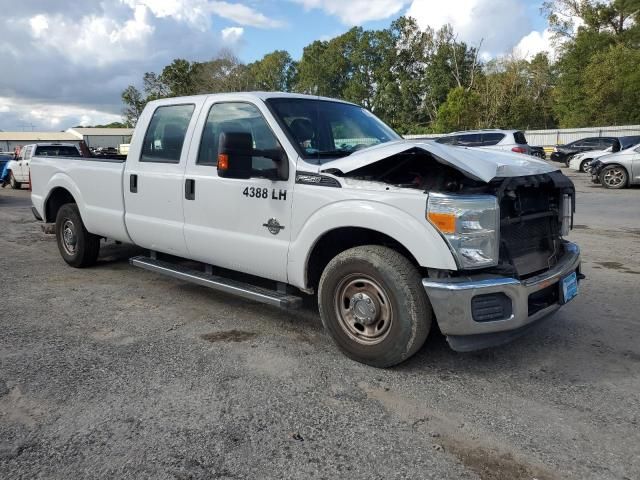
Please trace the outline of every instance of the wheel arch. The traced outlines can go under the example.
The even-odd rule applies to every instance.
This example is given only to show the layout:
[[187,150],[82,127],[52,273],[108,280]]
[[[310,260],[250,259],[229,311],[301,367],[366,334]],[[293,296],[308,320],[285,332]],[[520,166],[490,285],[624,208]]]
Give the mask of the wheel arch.
[[309,253],[305,270],[305,283],[310,288],[316,289],[322,273],[329,262],[337,255],[351,248],[366,245],[376,245],[385,246],[403,255],[416,267],[420,269],[420,264],[413,254],[399,241],[383,232],[370,228],[347,226],[343,226],[326,231],[317,239]]
[[63,205],[69,203],[77,203],[77,202],[72,193],[66,188],[61,186],[57,186],[52,189],[45,202],[44,207],[44,218],[45,222],[54,222],[58,212]]

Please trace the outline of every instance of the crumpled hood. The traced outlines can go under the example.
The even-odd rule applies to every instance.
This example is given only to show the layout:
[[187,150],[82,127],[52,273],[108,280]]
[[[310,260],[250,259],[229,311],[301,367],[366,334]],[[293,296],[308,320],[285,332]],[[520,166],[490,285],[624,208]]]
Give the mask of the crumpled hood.
[[478,180],[488,182],[497,177],[514,177],[548,173],[559,170],[545,162],[526,155],[496,150],[477,148],[455,147],[439,144],[432,141],[418,140],[399,140],[378,145],[358,151],[346,157],[327,162],[322,165],[322,170],[337,169],[346,174],[365,166],[415,148],[421,149],[431,154],[438,160],[453,167]]

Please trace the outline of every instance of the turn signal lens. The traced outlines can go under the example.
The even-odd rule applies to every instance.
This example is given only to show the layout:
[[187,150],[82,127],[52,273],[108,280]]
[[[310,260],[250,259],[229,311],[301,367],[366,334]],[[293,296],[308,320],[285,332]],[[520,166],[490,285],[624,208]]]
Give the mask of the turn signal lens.
[[432,211],[428,213],[428,219],[441,233],[446,234],[451,234],[455,233],[456,229],[456,216],[452,213],[442,213]]
[[229,159],[227,154],[219,154],[218,157],[217,168],[221,170],[228,170],[229,164]]

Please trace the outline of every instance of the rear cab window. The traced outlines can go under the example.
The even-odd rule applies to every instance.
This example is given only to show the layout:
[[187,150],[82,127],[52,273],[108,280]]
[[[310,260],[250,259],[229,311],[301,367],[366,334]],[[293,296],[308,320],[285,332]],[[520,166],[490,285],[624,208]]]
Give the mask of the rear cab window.
[[44,156],[58,156],[79,157],[80,154],[77,148],[72,146],[56,145],[52,145],[50,146],[37,146],[35,150],[35,155]]
[[140,161],[145,162],[168,163],[179,164],[185,137],[195,106],[191,104],[159,106],[154,112],[145,134]]

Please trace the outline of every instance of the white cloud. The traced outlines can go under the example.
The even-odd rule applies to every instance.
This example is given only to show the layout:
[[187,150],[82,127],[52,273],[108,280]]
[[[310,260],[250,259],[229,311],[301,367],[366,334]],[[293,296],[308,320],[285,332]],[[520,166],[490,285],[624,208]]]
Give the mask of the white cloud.
[[222,30],[221,33],[223,41],[228,44],[235,44],[239,42],[244,32],[244,28],[240,27],[227,27]]
[[30,34],[35,41],[33,45],[40,49],[47,48],[55,50],[64,57],[74,63],[84,63],[89,59],[101,66],[144,54],[142,48],[148,37],[153,33],[154,27],[148,23],[147,8],[142,5],[136,5],[132,17],[124,21],[119,21],[107,15],[91,15],[83,17],[79,20],[65,15],[57,14],[51,16],[40,14],[30,18],[28,22],[31,28]]
[[556,50],[552,42],[553,33],[548,28],[543,31],[532,31],[521,39],[514,49],[514,53],[517,57],[529,60],[533,58],[537,54],[541,52],[547,52],[552,60],[555,59],[556,54]]
[[275,28],[283,26],[283,22],[269,18],[250,7],[239,3],[231,3],[223,1],[214,1],[209,3],[210,11],[216,15],[226,19],[231,20],[241,25],[262,28]]
[[39,130],[59,129],[77,125],[86,125],[105,124],[122,120],[121,116],[91,108],[64,104],[37,102],[4,97],[0,97],[0,112],[11,112],[11,118],[3,118],[1,128],[6,131],[29,127]]
[[520,0],[449,0],[441,2],[428,2],[424,0],[413,0],[406,14],[416,19],[421,28],[431,27],[437,29],[447,24],[451,24],[454,32],[459,35],[459,39],[471,45],[477,46],[482,41],[482,47],[483,53],[494,56],[511,51],[522,37],[522,31],[532,31],[531,20],[526,10],[525,2]]
[[236,22],[241,25],[263,28],[275,28],[283,26],[283,22],[270,18],[250,7],[241,3],[232,3],[224,1],[196,0],[119,0],[133,9],[138,5],[145,5],[156,18],[171,18],[189,23],[201,29],[206,29],[210,24],[209,16],[214,15]]
[[[338,17],[343,24],[350,25],[359,25],[368,21],[386,19],[398,13],[410,0],[292,0],[302,5],[307,9],[321,9],[327,13]],[[414,3],[428,3],[423,0],[415,0]]]

